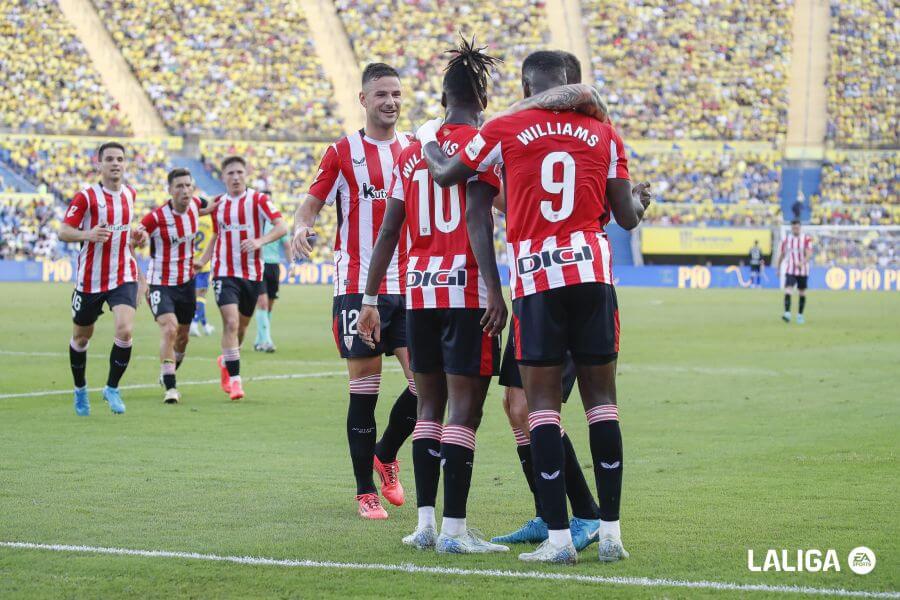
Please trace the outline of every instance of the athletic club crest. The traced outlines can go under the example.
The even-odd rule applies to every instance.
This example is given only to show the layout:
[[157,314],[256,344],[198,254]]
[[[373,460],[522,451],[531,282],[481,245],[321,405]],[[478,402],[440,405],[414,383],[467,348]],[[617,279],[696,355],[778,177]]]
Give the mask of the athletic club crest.
[[348,351],[351,350],[352,345],[353,341],[353,336],[351,335],[344,335],[343,338],[344,344]]

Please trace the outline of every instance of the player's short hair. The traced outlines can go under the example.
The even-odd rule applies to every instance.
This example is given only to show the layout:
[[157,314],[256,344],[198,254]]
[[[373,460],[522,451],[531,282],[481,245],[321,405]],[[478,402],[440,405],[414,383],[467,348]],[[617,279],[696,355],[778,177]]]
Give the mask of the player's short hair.
[[121,143],[113,141],[109,141],[102,144],[98,149],[97,154],[98,160],[102,160],[104,152],[109,149],[116,149],[121,150],[124,155],[126,153],[126,149]]
[[386,77],[393,77],[400,78],[399,72],[394,68],[384,63],[369,63],[362,72],[362,86],[371,81]]
[[459,46],[444,53],[452,56],[445,69],[445,74],[443,80],[443,91],[455,101],[462,102],[478,103],[483,110],[487,105],[488,101],[487,87],[490,72],[496,64],[502,61],[498,58],[483,53],[486,47],[476,47],[474,36],[470,42],[463,37]]
[[565,61],[559,53],[555,51],[540,50],[532,53],[525,58],[522,67],[522,77],[529,80],[533,79],[536,75],[541,74],[559,81],[565,77],[566,67]]
[[175,168],[170,171],[167,176],[167,181],[170,186],[176,178],[187,176],[192,177],[191,172],[186,168]]
[[791,221],[791,225],[801,225],[801,221],[797,219],[795,219]]
[[240,163],[246,169],[246,162],[244,158],[240,156],[233,155],[225,158],[222,162],[221,167],[221,171],[224,172],[228,166],[234,163]]
[[571,84],[582,83],[582,69],[580,60],[572,53],[564,50],[558,50],[557,52],[564,60],[565,64],[567,83]]

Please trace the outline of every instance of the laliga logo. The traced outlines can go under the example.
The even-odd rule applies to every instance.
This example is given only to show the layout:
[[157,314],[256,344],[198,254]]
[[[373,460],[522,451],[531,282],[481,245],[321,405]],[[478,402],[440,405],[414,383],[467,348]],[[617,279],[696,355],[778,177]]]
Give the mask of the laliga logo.
[[[777,550],[773,549],[768,549],[761,565],[755,563],[754,550],[748,548],[748,569],[753,572],[810,572],[841,571],[841,567],[836,550],[828,548],[824,553],[817,549],[804,550],[799,548],[795,554],[786,549]],[[857,547],[850,551],[847,561],[850,570],[857,574],[866,575],[874,569],[876,562],[875,553],[867,547]]]
[[553,266],[559,266],[582,261],[589,261],[593,260],[593,256],[592,249],[586,245],[577,250],[571,247],[558,248],[554,250],[546,250],[536,253],[520,256],[517,260],[517,271],[520,276],[531,274],[540,270],[549,268]]
[[418,271],[410,270],[407,274],[407,287],[418,287],[465,287],[466,283],[466,271],[462,269],[454,273],[450,270],[426,271]]

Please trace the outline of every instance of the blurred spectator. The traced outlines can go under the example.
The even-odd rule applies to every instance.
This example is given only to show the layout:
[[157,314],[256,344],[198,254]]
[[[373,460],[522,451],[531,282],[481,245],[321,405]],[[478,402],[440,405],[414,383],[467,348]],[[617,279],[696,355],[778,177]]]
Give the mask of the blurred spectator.
[[179,3],[157,0],[128,1],[94,0],[104,22],[172,133],[201,132],[221,137],[272,138],[293,138],[305,136],[336,136],[341,130],[334,112],[333,88],[324,73],[312,43],[308,24],[298,3],[285,0],[258,2],[251,0],[201,0]]
[[[22,136],[0,137],[0,152],[9,153],[8,162],[31,181],[41,183],[61,201],[66,203],[84,186],[99,180],[95,165],[96,151],[103,140],[95,138]],[[127,139],[122,141],[127,151],[128,165],[126,169],[126,182],[136,188],[138,195],[138,211],[151,206],[166,195],[166,176],[169,166],[166,142],[146,141]]]
[[491,87],[489,112],[498,111],[522,96],[520,73],[522,61],[532,51],[546,48],[550,40],[544,0],[500,0],[496,2],[474,2],[447,0],[392,0],[386,3],[373,0],[335,0],[335,4],[361,66],[370,62],[383,61],[395,67],[403,79],[405,99],[400,124],[401,130],[409,131],[426,119],[443,115],[440,101],[443,70],[449,58],[444,52],[458,45],[460,31],[468,38],[475,36],[477,45],[488,47],[488,52],[503,59],[506,63],[499,67]]
[[64,245],[59,243],[57,235],[58,224],[62,218],[66,207],[60,204],[37,201],[25,203],[5,198],[0,193],[0,259],[11,260],[57,259],[64,255]]
[[583,12],[590,28],[588,39],[592,45],[594,76],[609,104],[612,118],[626,140],[644,138],[669,139],[725,139],[779,141],[785,136],[788,100],[788,72],[791,47],[792,0],[774,0],[770,2],[719,0],[628,0],[621,2],[582,0]]
[[22,131],[58,133],[130,133],[130,127],[124,115],[103,85],[83,46],[53,0],[0,0],[0,80],[0,127]]
[[831,0],[830,62],[827,83],[829,123],[827,137],[843,147],[899,147],[900,143],[900,123],[898,119],[898,97],[897,80],[900,67],[897,48],[900,43],[900,17],[896,0]]
[[900,156],[900,152],[836,152],[829,154],[829,159],[823,164],[819,198],[814,199],[812,219],[813,224],[900,225]]

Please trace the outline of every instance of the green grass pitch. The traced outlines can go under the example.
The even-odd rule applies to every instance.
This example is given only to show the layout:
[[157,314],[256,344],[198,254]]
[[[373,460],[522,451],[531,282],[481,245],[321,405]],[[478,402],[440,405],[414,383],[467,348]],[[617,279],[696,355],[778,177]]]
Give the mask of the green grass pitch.
[[[781,294],[770,291],[619,289],[622,330],[619,394],[625,452],[622,536],[632,558],[614,565],[598,564],[594,545],[575,568],[530,567],[517,561],[518,546],[505,556],[446,557],[407,549],[399,540],[415,526],[414,486],[409,445],[400,454],[408,502],[383,522],[364,522],[356,516],[345,428],[347,382],[330,333],[330,287],[284,287],[273,321],[276,355],[255,355],[245,343],[242,366],[247,399],[231,404],[213,383],[185,384],[216,379],[217,338],[193,338],[179,376],[184,403],[167,407],[156,384],[158,336],[146,305],[139,310],[132,364],[121,385],[151,385],[123,391],[128,414],[114,417],[95,391],[90,419],[74,416],[70,394],[10,396],[71,388],[66,351],[70,333],[69,286],[45,284],[2,284],[0,318],[0,542],[33,542],[292,559],[448,567],[880,591],[900,589],[900,522],[897,450],[900,417],[900,295],[888,293],[811,292],[805,326],[781,323]],[[0,598],[71,597],[417,597],[641,597],[772,596],[774,592],[727,591],[590,582],[512,579],[484,576],[243,565],[183,559],[103,555],[0,547]],[[468,521],[489,535],[508,532],[533,515],[501,404],[501,388],[492,385],[479,433]],[[769,549],[836,549],[842,564],[839,573],[752,573],[747,568],[748,547],[759,556]],[[104,384],[112,323],[104,314],[89,349],[88,382],[94,388]],[[593,482],[583,414],[577,399],[564,408],[563,421]],[[846,554],[859,544],[874,549],[879,563],[871,575],[854,575],[847,567]],[[389,360],[378,412],[380,424],[405,382]],[[311,377],[257,380],[253,377],[300,374]],[[220,322],[211,302],[212,323]]]

